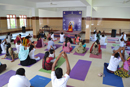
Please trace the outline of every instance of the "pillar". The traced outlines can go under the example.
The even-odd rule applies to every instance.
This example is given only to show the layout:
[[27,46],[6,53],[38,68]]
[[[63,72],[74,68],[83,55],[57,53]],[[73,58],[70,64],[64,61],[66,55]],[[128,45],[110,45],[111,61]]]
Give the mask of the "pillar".
[[32,11],[32,23],[33,33],[33,37],[36,38],[39,30],[39,13],[37,8],[33,8]]
[[92,7],[91,6],[87,6],[86,11],[86,16],[85,27],[86,25],[85,30],[85,37],[86,43],[89,43],[90,39],[91,31],[91,19],[92,11]]

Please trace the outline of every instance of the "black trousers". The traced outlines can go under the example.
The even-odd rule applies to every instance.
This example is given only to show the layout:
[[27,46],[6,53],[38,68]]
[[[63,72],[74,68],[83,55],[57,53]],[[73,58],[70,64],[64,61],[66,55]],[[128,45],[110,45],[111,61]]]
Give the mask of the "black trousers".
[[29,54],[27,58],[27,59],[23,61],[20,61],[20,64],[23,66],[28,66],[33,64],[36,63],[36,60],[30,58]]

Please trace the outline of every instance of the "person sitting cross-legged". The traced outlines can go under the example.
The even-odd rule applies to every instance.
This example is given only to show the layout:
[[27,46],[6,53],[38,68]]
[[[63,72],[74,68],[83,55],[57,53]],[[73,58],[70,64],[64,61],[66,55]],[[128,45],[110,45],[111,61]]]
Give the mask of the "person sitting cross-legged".
[[31,84],[29,80],[25,77],[25,69],[24,68],[20,68],[16,71],[16,75],[14,75],[11,77],[10,77],[8,85],[8,87],[34,87],[32,86],[31,85]]
[[[71,70],[70,69],[70,64],[69,63],[67,54],[63,51],[59,54],[59,55],[54,63],[53,62],[52,68],[51,77],[52,83],[52,87],[66,87],[67,81],[69,80],[70,76],[69,75]],[[62,56],[63,54],[63,57],[66,61],[67,72],[66,73],[64,76],[65,77],[62,77],[63,73],[62,68],[58,68],[55,70],[56,65],[58,61]]]

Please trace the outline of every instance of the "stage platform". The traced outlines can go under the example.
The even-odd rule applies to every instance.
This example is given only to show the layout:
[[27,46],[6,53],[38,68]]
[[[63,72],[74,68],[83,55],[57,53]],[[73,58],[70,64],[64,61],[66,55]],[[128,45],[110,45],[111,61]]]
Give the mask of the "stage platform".
[[74,38],[76,33],[77,35],[81,33],[83,31],[77,31],[69,32],[62,30],[54,32],[54,36],[56,37],[60,37],[60,33],[63,32],[64,32],[66,38],[68,36],[69,34],[71,38]]

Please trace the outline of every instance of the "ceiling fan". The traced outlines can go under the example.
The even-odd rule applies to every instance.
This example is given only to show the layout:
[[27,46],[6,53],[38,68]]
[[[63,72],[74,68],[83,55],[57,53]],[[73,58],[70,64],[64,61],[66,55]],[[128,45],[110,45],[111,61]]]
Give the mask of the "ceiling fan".
[[50,5],[58,5],[53,3],[52,4],[52,0],[50,0]]
[[127,3],[130,2],[130,0],[124,0],[123,3]]

